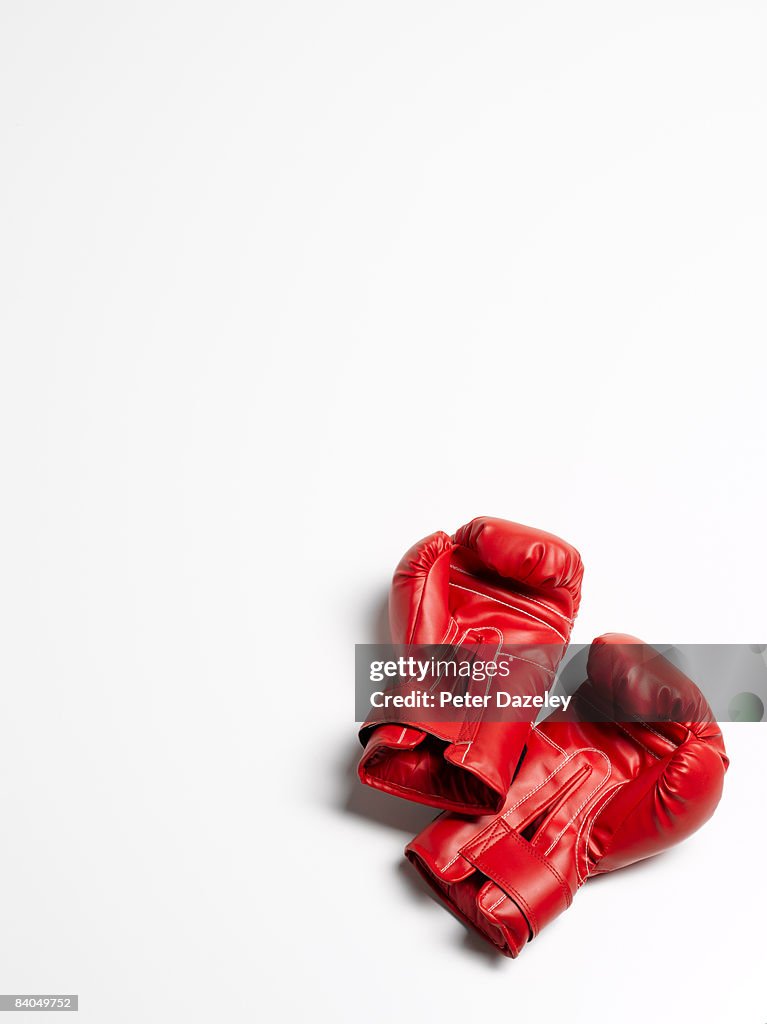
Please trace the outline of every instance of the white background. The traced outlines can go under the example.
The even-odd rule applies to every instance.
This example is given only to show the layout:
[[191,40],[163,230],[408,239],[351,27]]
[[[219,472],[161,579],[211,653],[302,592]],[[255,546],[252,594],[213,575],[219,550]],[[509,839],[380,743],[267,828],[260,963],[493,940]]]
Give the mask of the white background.
[[0,992],[79,992],[82,1021],[477,1020],[764,1023],[765,759],[762,726],[727,726],[732,763],[720,812],[692,841],[656,861],[591,883],[566,913],[513,962],[494,956],[432,900],[400,857],[404,844],[432,813],[358,787],[352,693],[353,643],[380,639],[389,576],[404,549],[423,535],[487,513],[546,528],[576,544],[587,566],[577,641],[621,629],[655,642],[765,642],[765,280],[767,273],[767,9],[761,1],[525,2],[26,2],[0,4],[2,555],[0,566]]

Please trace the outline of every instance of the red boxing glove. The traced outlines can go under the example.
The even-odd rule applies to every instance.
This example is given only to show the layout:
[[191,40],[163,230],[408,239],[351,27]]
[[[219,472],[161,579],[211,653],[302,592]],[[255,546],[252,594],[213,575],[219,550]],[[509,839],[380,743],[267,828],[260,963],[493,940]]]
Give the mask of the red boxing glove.
[[575,893],[589,876],[607,872],[653,855],[688,837],[710,817],[719,802],[728,761],[721,733],[704,696],[684,674],[649,647],[630,637],[610,634],[595,641],[590,649],[586,682],[576,692],[566,712],[559,712],[532,731],[526,756],[506,798],[501,814],[472,820],[450,814],[439,817],[408,845],[405,853],[451,909],[507,955],[515,957],[529,940],[570,904]]
[[[395,572],[390,597],[390,618],[393,641],[401,644],[494,645],[532,645],[547,664],[532,663],[521,685],[527,691],[537,693],[550,684],[565,649],[578,608],[583,569],[579,553],[567,543],[547,533],[499,519],[480,517],[459,529],[452,539],[440,531],[421,541],[406,553]],[[441,808],[475,814],[500,810],[538,709],[532,708],[523,720],[456,722],[415,720],[388,709],[385,722],[371,716],[359,732],[365,751],[358,766],[361,781],[387,792]]]

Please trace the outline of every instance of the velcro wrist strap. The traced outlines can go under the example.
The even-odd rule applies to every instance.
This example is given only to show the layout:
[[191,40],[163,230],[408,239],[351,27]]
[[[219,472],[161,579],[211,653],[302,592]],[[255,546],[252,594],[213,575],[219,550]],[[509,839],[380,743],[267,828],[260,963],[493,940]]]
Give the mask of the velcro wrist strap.
[[503,818],[498,818],[460,850],[461,855],[503,890],[505,894],[515,902],[527,920],[533,937],[547,924],[570,906],[572,899],[571,890],[556,868],[536,849],[509,826]]

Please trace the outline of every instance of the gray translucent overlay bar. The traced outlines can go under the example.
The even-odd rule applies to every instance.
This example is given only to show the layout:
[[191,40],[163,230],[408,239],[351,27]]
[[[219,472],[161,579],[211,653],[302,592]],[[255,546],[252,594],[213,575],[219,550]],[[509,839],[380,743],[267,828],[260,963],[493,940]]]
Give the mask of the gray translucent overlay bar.
[[767,717],[767,644],[639,644],[612,642],[595,645],[499,645],[484,643],[447,645],[361,644],[355,647],[355,721],[360,722],[403,722],[527,721],[554,716],[592,721],[646,719],[681,722],[712,718],[720,722],[763,722]]

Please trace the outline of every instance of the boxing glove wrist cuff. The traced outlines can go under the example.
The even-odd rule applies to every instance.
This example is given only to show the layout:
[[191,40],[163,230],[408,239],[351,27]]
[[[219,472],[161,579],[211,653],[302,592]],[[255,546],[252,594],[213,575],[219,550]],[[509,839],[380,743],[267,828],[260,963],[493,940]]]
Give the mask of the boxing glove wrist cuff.
[[572,904],[573,894],[569,885],[553,865],[530,843],[509,826],[503,818],[497,818],[463,847],[452,860],[440,868],[427,845],[422,846],[416,838],[406,849],[406,855],[451,909],[499,947],[506,955],[517,956],[523,946]]
[[533,936],[552,920],[570,906],[572,897],[569,887],[557,870],[527,841],[507,825],[503,818],[499,818],[471,842],[461,848],[461,855],[489,880],[499,887],[503,894],[517,903],[528,921]]

